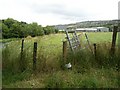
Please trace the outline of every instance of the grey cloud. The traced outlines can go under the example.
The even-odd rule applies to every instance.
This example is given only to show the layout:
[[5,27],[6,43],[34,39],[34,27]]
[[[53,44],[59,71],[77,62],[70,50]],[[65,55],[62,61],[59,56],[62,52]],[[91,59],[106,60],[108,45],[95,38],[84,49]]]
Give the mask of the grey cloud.
[[44,14],[47,13],[45,14],[49,13],[57,15],[63,16],[63,17],[68,19],[72,17],[73,18],[78,18],[87,16],[87,12],[86,12],[81,9],[75,8],[73,7],[72,9],[65,6],[66,5],[60,4],[46,4],[38,5],[40,4],[36,5],[38,4],[35,5],[35,3],[32,7],[32,10],[36,13],[42,14],[43,12]]

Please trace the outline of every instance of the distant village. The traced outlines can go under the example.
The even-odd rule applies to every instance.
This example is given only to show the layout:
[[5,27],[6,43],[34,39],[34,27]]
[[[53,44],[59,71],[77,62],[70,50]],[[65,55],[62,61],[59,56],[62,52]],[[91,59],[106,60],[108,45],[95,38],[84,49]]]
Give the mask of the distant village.
[[103,20],[105,21],[91,21],[79,22],[71,24],[57,25],[55,25],[55,28],[59,30],[61,32],[65,30],[70,26],[71,26],[75,29],[77,30],[75,31],[82,32],[111,32],[112,31],[112,27],[115,25],[116,25],[120,24],[120,20],[105,20],[107,21]]
[[[90,28],[76,28],[74,29],[78,32],[109,32],[109,28],[105,27],[92,27]],[[61,30],[58,31],[64,31],[65,29]],[[67,28],[67,30],[68,30],[68,29]],[[70,30],[70,29],[69,28],[69,30]],[[72,30],[72,29],[71,28],[71,30]]]

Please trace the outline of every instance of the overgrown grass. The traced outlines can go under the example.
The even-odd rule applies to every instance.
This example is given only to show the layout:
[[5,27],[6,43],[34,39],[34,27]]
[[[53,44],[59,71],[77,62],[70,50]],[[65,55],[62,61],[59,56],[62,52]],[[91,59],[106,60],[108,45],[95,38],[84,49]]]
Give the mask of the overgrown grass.
[[[11,83],[8,85],[4,85],[4,87],[15,88],[22,88],[20,87],[25,88],[75,88],[73,87],[80,88],[117,88],[119,87],[118,82],[119,82],[117,78],[118,77],[118,73],[113,69],[101,69],[95,68],[97,69],[91,68],[84,73],[77,73],[76,70],[72,70],[56,71],[52,73],[39,73],[36,75],[31,75],[31,77],[23,80],[22,81],[18,81],[13,83]],[[14,78],[11,79],[14,80]]]
[[[31,38],[32,37],[25,38],[24,43],[23,61],[22,62],[20,58],[21,56],[21,40],[19,40],[13,41],[7,44],[5,48],[2,49],[3,73],[3,79],[2,77],[3,83],[3,87],[37,87],[47,87],[45,88],[52,87],[114,87],[119,87],[120,82],[116,80],[118,80],[118,60],[117,50],[116,52],[114,56],[115,57],[111,57],[110,53],[111,42],[110,44],[111,38],[112,33],[88,33],[89,38],[91,43],[90,42],[90,46],[93,52],[93,43],[97,43],[97,48],[96,59],[86,42],[84,37],[80,37],[81,43],[81,50],[77,50],[77,52],[73,53],[68,51],[67,59],[65,60],[63,64],[62,51],[62,42],[65,38],[65,34],[56,34],[37,37]],[[37,70],[36,75],[32,74],[33,73],[32,69],[33,61],[33,48],[34,42],[37,42],[38,47],[37,50]],[[72,64],[72,70],[65,70],[67,69],[62,70],[61,66],[66,63],[68,63],[69,62],[73,63]],[[21,72],[21,67],[23,68],[24,67],[25,68],[24,72]]]
[[8,39],[0,39],[0,43],[5,43],[13,41],[20,40],[20,38],[10,38]]
[[111,42],[112,40],[112,33],[110,32],[93,32],[95,33],[91,32],[93,33],[89,32],[91,33],[87,33],[89,38],[92,43],[96,43],[107,42]]

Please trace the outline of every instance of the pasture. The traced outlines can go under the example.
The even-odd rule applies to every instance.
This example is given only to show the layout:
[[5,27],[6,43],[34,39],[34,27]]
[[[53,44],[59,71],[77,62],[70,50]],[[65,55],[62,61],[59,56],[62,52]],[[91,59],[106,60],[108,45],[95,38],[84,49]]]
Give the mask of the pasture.
[[[33,88],[38,88],[53,87],[51,88],[60,87],[68,87],[66,88],[73,87],[79,87],[83,88],[86,87],[102,88],[100,87],[106,88],[110,87],[111,88],[118,88],[120,84],[119,75],[117,69],[118,71],[118,65],[117,67],[118,59],[117,51],[116,49],[115,56],[116,57],[110,57],[109,53],[111,46],[112,36],[112,32],[89,32],[91,33],[87,33],[87,34],[89,38],[90,44],[93,50],[93,43],[97,43],[97,61],[94,57],[94,56],[89,49],[84,34],[80,37],[79,36],[82,47],[82,48],[86,48],[84,49],[79,51],[74,54],[68,50],[66,61],[63,61],[63,54],[62,50],[63,46],[63,41],[65,41],[66,34],[52,34],[43,36],[33,37],[35,38],[31,37],[30,36],[24,39],[23,57],[23,61],[21,65],[21,61],[20,58],[21,50],[21,41],[20,39],[12,41],[6,44],[6,47],[2,48],[2,57],[3,73],[2,80],[3,88]],[[37,67],[35,73],[32,69],[33,61],[33,48],[34,42],[37,42],[37,62],[36,62]],[[69,69],[64,68],[64,63],[68,63],[69,62],[73,63],[72,64],[72,70],[67,70]],[[25,69],[22,73],[20,70],[20,66],[24,67]],[[76,63],[74,65],[73,62],[75,59]]]

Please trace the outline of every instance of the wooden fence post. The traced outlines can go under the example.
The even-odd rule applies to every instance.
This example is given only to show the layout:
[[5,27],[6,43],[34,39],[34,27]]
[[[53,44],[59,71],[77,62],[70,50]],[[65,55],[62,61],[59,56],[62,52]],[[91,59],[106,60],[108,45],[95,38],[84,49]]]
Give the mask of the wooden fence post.
[[22,59],[23,53],[24,43],[24,39],[22,39],[22,43],[21,50],[21,61]]
[[66,60],[67,54],[67,41],[63,41],[63,56],[64,62]]
[[36,60],[37,56],[37,42],[34,42],[34,46],[33,55],[33,70],[36,70],[36,62],[37,58]]
[[23,57],[23,53],[24,43],[24,39],[22,39],[21,52],[20,63],[19,61],[20,65],[21,66],[19,66],[21,71],[23,72],[25,68],[23,62],[24,64]]
[[93,46],[94,44],[94,50],[95,60],[96,58],[96,44],[94,42]]
[[112,56],[115,52],[115,47],[116,43],[117,31],[118,27],[116,26],[114,26],[113,31],[112,41],[111,52]]

